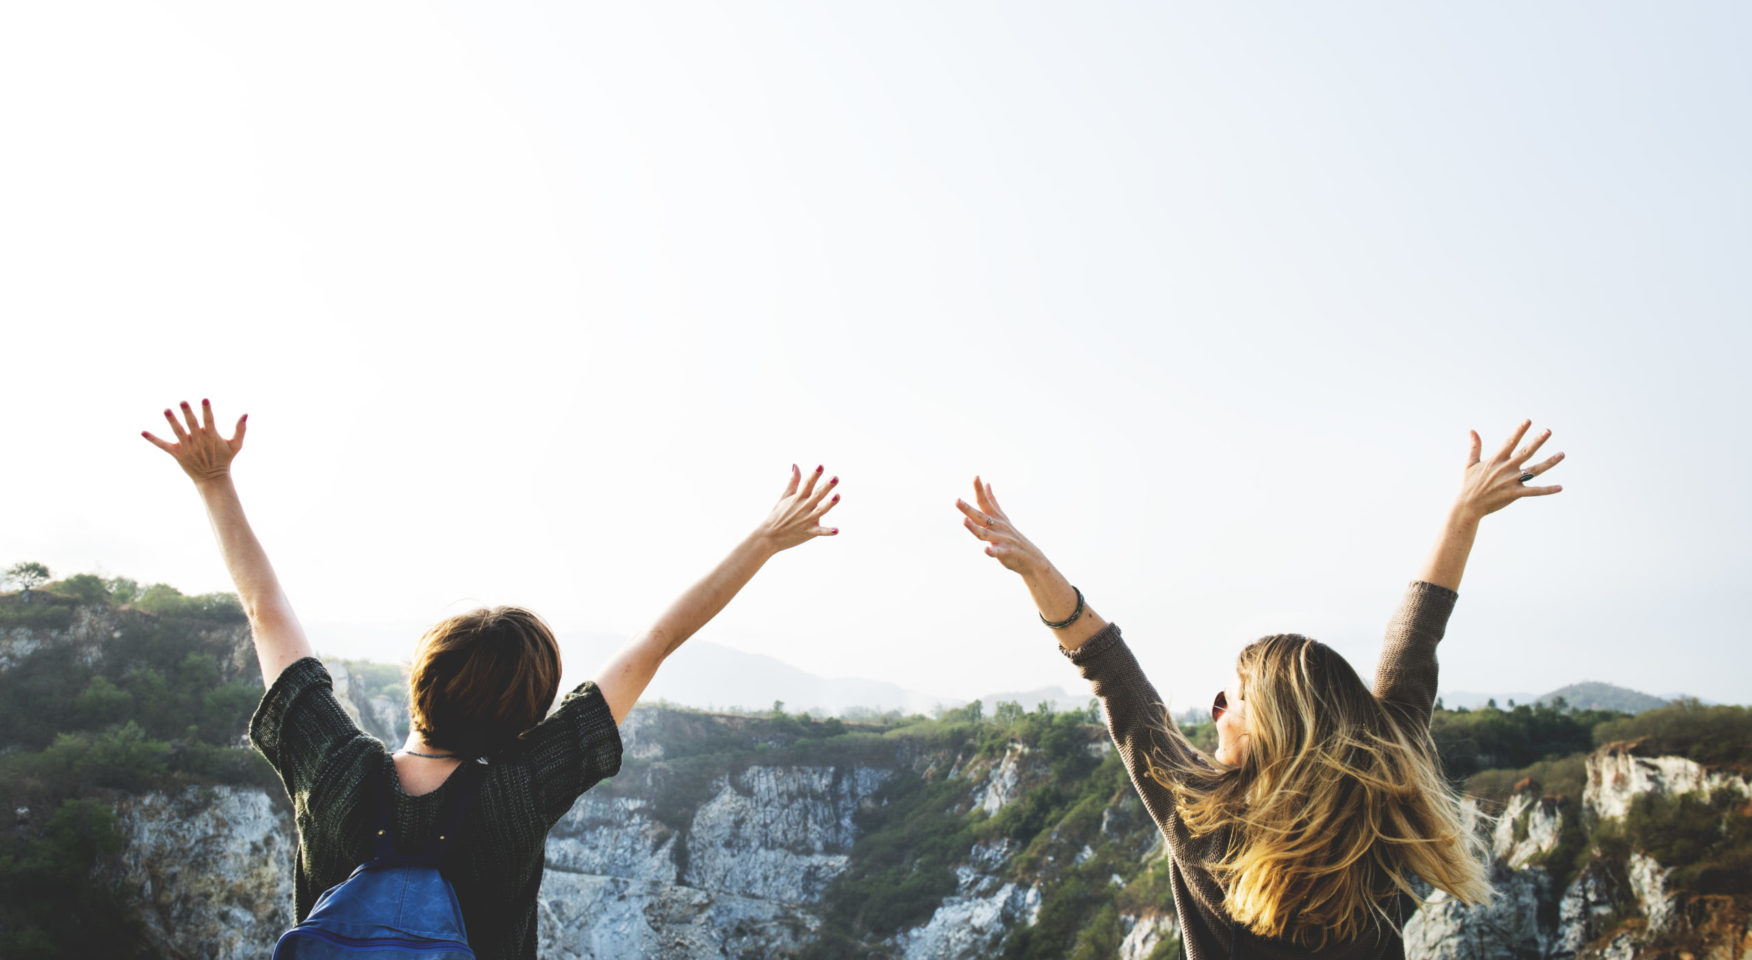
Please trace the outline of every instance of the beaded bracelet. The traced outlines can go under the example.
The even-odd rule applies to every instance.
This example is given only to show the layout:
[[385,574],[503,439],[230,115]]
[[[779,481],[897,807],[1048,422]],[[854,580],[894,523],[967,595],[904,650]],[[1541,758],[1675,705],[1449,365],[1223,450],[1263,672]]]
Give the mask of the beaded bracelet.
[[1040,615],[1041,622],[1048,627],[1057,630],[1061,630],[1067,628],[1080,618],[1085,608],[1085,601],[1080,589],[1073,585],[1073,589],[1076,593],[1077,601],[1076,607],[1072,614],[1065,620],[1056,622],[1048,620],[1044,615]]

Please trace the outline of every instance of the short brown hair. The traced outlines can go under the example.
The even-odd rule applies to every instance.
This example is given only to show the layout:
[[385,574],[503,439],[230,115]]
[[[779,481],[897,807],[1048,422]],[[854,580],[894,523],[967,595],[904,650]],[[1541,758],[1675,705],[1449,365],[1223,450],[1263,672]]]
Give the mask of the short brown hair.
[[482,756],[509,743],[545,717],[557,693],[561,669],[559,648],[551,630],[537,615],[520,607],[503,606],[479,609],[445,619],[426,632],[417,647],[410,672],[410,709],[413,727],[428,745],[465,755]]

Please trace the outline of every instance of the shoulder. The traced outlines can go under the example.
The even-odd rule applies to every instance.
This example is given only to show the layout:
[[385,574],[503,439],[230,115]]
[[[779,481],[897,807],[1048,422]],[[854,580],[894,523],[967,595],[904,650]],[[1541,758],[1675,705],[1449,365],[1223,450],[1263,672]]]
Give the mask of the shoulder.
[[350,745],[352,750],[382,753],[382,745],[362,732],[335,696],[331,674],[316,657],[306,657],[287,667],[267,690],[251,720],[249,730],[250,741],[286,779],[292,767],[298,767],[301,778],[311,768],[326,763]]

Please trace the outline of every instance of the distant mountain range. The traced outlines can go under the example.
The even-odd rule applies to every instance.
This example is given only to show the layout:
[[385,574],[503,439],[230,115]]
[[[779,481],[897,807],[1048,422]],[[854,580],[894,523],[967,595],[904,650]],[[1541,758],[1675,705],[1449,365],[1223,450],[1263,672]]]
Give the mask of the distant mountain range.
[[[704,641],[690,641],[685,655],[668,660],[646,693],[647,701],[664,700],[686,706],[765,710],[781,702],[786,712],[830,716],[865,711],[878,714],[893,710],[930,715],[946,709],[963,707],[969,700],[942,697],[910,690],[889,682],[857,678],[822,678],[767,655],[752,654]],[[989,716],[998,702],[1013,701],[1032,711],[1042,702],[1051,702],[1055,711],[1086,707],[1091,696],[1076,696],[1059,687],[1051,686],[1025,691],[998,692],[982,696],[983,710]]]
[[[970,701],[921,693],[887,682],[853,678],[822,678],[767,655],[753,654],[698,640],[689,643],[687,654],[667,661],[645,697],[651,701],[661,699],[687,706],[764,710],[781,701],[787,712],[830,716],[863,710],[879,713],[891,710],[932,715],[944,709],[961,707]],[[1568,706],[1578,709],[1606,709],[1637,713],[1658,707],[1679,696],[1660,697],[1600,682],[1582,682],[1544,693],[1518,692],[1505,693],[1441,692],[1445,707],[1483,708],[1493,697],[1501,710],[1511,704],[1551,702],[1560,696]],[[1024,691],[999,691],[980,696],[985,714],[990,716],[999,702],[1015,702],[1032,712],[1041,702],[1050,702],[1056,712],[1087,707],[1090,693],[1072,693],[1056,685]]]
[[[828,716],[895,711],[930,715],[966,705],[970,700],[917,691],[890,682],[859,678],[823,678],[768,655],[749,653],[696,638],[688,643],[685,654],[667,661],[642,699],[646,702],[666,701],[681,706],[747,712],[764,711],[781,702],[786,712]],[[1583,682],[1540,694],[1530,691],[1496,692],[1440,691],[1447,708],[1481,709],[1493,698],[1499,708],[1548,701],[1560,696],[1577,709],[1611,709],[1634,713],[1656,707],[1680,695],[1659,697],[1605,683]],[[392,661],[406,655],[384,656],[386,650],[411,650],[420,627],[328,623],[310,631],[324,655],[346,650],[345,656]],[[990,716],[998,702],[1016,702],[1031,712],[1042,702],[1050,702],[1057,711],[1085,708],[1092,696],[1054,685],[1023,691],[1000,691],[982,694],[983,711]],[[622,638],[598,634],[560,631],[565,662],[589,670],[602,663],[626,641]],[[1189,720],[1208,715],[1208,709],[1189,710]],[[567,671],[573,683],[590,675]],[[384,643],[386,636],[403,638],[392,646]]]
[[1493,699],[1499,709],[1509,709],[1511,705],[1551,703],[1560,698],[1571,708],[1615,710],[1634,714],[1659,707],[1685,695],[1675,694],[1664,698],[1607,683],[1589,681],[1565,686],[1543,694],[1524,692],[1495,693],[1491,694],[1465,691],[1442,691],[1441,698],[1445,707],[1475,709],[1486,706]]

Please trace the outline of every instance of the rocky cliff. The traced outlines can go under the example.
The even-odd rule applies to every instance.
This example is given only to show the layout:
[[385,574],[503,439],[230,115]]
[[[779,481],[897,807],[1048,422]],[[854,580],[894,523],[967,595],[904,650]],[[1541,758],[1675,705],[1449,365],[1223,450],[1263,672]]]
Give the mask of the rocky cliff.
[[[1078,713],[1017,715],[1000,724],[972,716],[874,727],[782,715],[749,717],[641,707],[623,724],[623,772],[583,797],[549,836],[540,910],[542,956],[562,958],[860,958],[1106,957],[1157,960],[1178,954],[1160,842],[1100,729]],[[1752,792],[1740,767],[1659,754],[1631,741],[1593,752],[1574,796],[1550,795],[1531,782],[1514,792],[1491,825],[1498,898],[1471,907],[1435,895],[1406,928],[1408,956],[1435,958],[1744,958],[1752,955],[1745,861],[1722,857],[1711,832],[1746,831]],[[101,860],[95,875],[137,909],[150,952],[172,957],[260,957],[290,923],[294,832],[281,792],[208,757],[205,765],[163,768],[160,789],[91,788],[116,811],[122,850]],[[0,681],[37,669],[33,683],[76,669],[107,670],[121,687],[60,680],[88,712],[127,689],[138,711],[152,686],[112,661],[127,646],[185,673],[211,658],[220,684],[243,685],[253,671],[246,626],[185,623],[172,648],[164,626],[133,610],[79,607],[53,626],[0,627]],[[337,690],[365,730],[393,744],[406,732],[404,709],[382,667],[330,663]],[[53,757],[94,758],[105,733],[49,747],[21,771],[54,771]],[[159,764],[199,745],[158,734],[137,746]],[[58,674],[40,670],[43,653],[59,651]],[[38,822],[19,809],[20,836]],[[187,721],[171,716],[160,723],[174,734]]]
[[[1454,960],[1481,960],[1493,957],[1623,960],[1648,957],[1736,960],[1752,956],[1752,902],[1747,896],[1671,889],[1669,880],[1684,863],[1661,861],[1625,838],[1624,822],[1640,804],[1647,809],[1652,801],[1743,809],[1752,792],[1745,773],[1708,769],[1682,756],[1640,756],[1638,743],[1618,743],[1601,748],[1587,759],[1585,789],[1579,803],[1541,794],[1531,783],[1515,793],[1495,826],[1493,850],[1498,897],[1488,904],[1468,907],[1437,893],[1407,926],[1407,955]],[[1689,825],[1673,821],[1655,829],[1676,841]]]
[[[882,786],[902,772],[954,764],[967,808],[990,816],[1019,801],[1039,777],[1024,743],[984,760],[897,743],[852,763],[789,762],[776,748],[769,762],[735,765],[690,783],[694,773],[661,759],[673,747],[661,734],[747,722],[642,708],[628,722],[629,764],[620,778],[584,796],[550,836],[540,915],[543,955],[562,959],[799,957],[822,928],[824,896],[850,864],[859,831],[859,812],[881,802]],[[1566,837],[1565,815],[1602,823],[1624,816],[1635,796],[1723,791],[1752,798],[1745,776],[1708,770],[1677,757],[1642,757],[1620,744],[1590,757],[1588,792],[1578,806],[1525,789],[1515,795],[1495,826],[1497,900],[1471,908],[1436,894],[1407,927],[1408,956],[1431,958],[1626,958],[1646,956],[1745,957],[1752,947],[1744,901],[1670,891],[1667,882],[1675,867],[1635,849],[1619,860],[1602,851],[1571,877],[1545,862]],[[255,789],[191,788],[126,798],[117,805],[129,842],[116,878],[138,896],[158,946],[169,956],[258,957],[289,922],[291,829],[283,801]],[[918,922],[888,936],[882,952],[905,959],[993,957],[1010,932],[1036,922],[1054,875],[1038,865],[1023,867],[1024,851],[1012,840],[975,843],[956,866],[954,887]],[[1175,935],[1171,909],[1165,904],[1123,915],[1118,957],[1142,960]],[[1098,831],[1132,858],[1149,859],[1134,826],[1104,822]],[[1071,860],[1097,855],[1087,844]]]

